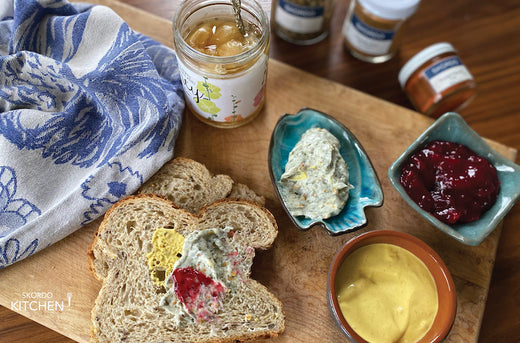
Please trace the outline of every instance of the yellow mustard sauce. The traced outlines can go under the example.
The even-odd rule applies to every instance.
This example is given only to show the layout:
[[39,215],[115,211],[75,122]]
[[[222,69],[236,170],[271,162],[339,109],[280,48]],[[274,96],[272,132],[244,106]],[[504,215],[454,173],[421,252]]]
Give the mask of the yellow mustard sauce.
[[400,342],[398,343],[416,342],[423,337],[431,327],[438,310],[438,299],[437,290],[432,275],[422,261],[405,249],[392,244],[380,243],[366,245],[357,249],[345,259],[338,269],[335,284],[339,306],[346,320],[355,332],[365,340],[373,343]]
[[179,260],[182,255],[184,244],[184,236],[171,229],[159,228],[153,233],[152,241],[153,249],[146,256],[148,260],[148,264],[152,281],[159,286],[163,285],[165,280],[173,270],[175,263]]

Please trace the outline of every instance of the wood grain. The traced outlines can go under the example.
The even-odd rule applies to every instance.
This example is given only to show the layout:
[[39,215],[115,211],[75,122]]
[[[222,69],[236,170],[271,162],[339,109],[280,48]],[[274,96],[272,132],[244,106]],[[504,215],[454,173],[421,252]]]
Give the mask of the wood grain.
[[[413,232],[441,254],[454,276],[458,294],[457,326],[450,335],[450,342],[520,342],[520,272],[517,267],[520,261],[519,206],[515,206],[505,220],[500,241],[498,230],[477,249],[468,248],[445,238],[426,225],[417,225],[419,218],[413,215],[404,224],[398,213],[409,213],[409,209],[391,188],[385,176],[389,164],[406,145],[429,124],[430,120],[402,108],[412,107],[398,86],[396,79],[399,68],[408,58],[427,45],[440,41],[449,41],[459,49],[461,57],[477,80],[479,91],[477,98],[461,113],[472,127],[482,135],[518,150],[520,146],[520,64],[517,56],[520,46],[517,35],[520,30],[520,4],[516,1],[479,2],[423,1],[419,10],[409,23],[399,56],[383,65],[371,65],[356,60],[343,50],[340,31],[346,5],[338,2],[329,39],[311,47],[296,47],[272,36],[271,57],[309,72],[304,73],[273,61],[270,66],[268,89],[268,102],[264,114],[248,126],[234,130],[232,135],[222,135],[221,131],[210,128],[187,116],[179,142],[177,153],[204,161],[213,171],[226,173],[267,196],[267,207],[272,210],[282,228],[278,242],[284,242],[284,249],[277,243],[272,250],[261,254],[255,259],[254,276],[279,295],[287,308],[289,325],[282,341],[299,342],[302,332],[313,341],[333,342],[342,340],[322,305],[311,320],[295,320],[295,314],[312,313],[324,300],[324,280],[331,255],[349,236],[334,239],[317,229],[303,233],[295,231],[275,200],[265,164],[268,139],[277,115],[286,112],[293,113],[303,106],[313,106],[340,118],[360,139],[371,157],[382,180],[385,193],[385,204],[382,208],[368,210],[369,228],[391,228]],[[42,278],[52,281],[48,288],[38,289],[43,284],[32,282],[10,285],[4,270],[0,276],[0,295],[8,309],[10,304],[4,300],[20,298],[22,292],[55,290],[53,296],[58,300],[66,299],[66,291],[73,289],[73,313],[29,313],[30,317],[79,341],[85,341],[88,330],[85,320],[98,285],[85,270],[84,250],[96,225],[86,228],[54,246],[22,263],[30,265],[29,281]],[[0,315],[15,319],[2,321],[0,325],[0,341],[13,342],[70,342],[69,338],[58,335],[6,309],[1,309]],[[118,12],[137,29],[167,44],[172,39],[169,25],[157,25],[154,18],[142,16],[136,21],[131,7],[117,6]],[[135,5],[167,19],[171,18],[178,2],[162,0],[124,0],[127,4]],[[58,250],[67,251],[69,270],[63,271],[58,267],[63,255],[52,254]],[[515,151],[498,144],[497,149],[510,158],[515,158]],[[28,267],[18,271],[16,265],[5,271],[26,276]],[[311,91],[302,92],[300,84],[312,85]],[[313,77],[310,73],[337,82],[331,83]],[[355,89],[387,101],[383,101],[358,93]],[[493,265],[496,248],[498,252],[494,270]],[[485,314],[482,306],[488,298]],[[394,141],[388,144],[388,136]],[[77,326],[78,319],[84,322]]]
[[[304,104],[310,107],[318,108],[336,117],[360,139],[372,161],[378,174],[383,176],[392,162],[409,143],[432,122],[429,118],[338,84],[272,60],[269,66],[269,75],[267,93],[268,101],[262,115],[250,124],[232,131],[215,129],[202,123],[187,113],[176,147],[178,155],[189,157],[204,162],[213,172],[227,174],[237,181],[247,184],[266,197],[268,207],[276,217],[279,227],[279,235],[272,249],[257,255],[252,276],[265,285],[281,299],[287,318],[286,333],[272,342],[336,342],[344,339],[328,313],[325,290],[328,268],[334,254],[347,240],[363,231],[385,228],[409,232],[426,242],[437,251],[448,267],[455,281],[458,300],[457,317],[447,342],[475,342],[478,336],[491,276],[500,229],[495,230],[479,247],[464,246],[433,228],[416,214],[410,212],[408,205],[394,191],[386,177],[381,177],[385,198],[384,207],[367,211],[369,226],[355,233],[337,237],[330,236],[319,227],[301,233],[290,222],[275,197],[267,169],[267,150],[271,133],[280,113],[294,113]],[[90,274],[85,253],[100,220],[98,220],[60,242],[29,258],[2,271],[0,282],[0,304],[14,306],[16,311],[79,342],[87,342],[90,323],[89,313],[100,286],[99,282]],[[33,300],[32,293],[52,293],[51,299],[62,303],[68,293],[72,294],[72,304],[59,311],[22,306],[16,301]],[[491,142],[492,146],[509,158],[516,158],[516,150]],[[401,118],[408,124],[403,127],[395,127],[395,118]],[[18,280],[16,286],[8,280]],[[313,87],[300,87],[311,83]]]

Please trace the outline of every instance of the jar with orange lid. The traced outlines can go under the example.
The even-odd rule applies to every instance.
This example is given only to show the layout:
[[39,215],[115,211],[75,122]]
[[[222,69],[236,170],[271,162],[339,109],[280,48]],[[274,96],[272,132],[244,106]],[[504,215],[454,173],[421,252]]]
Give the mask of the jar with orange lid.
[[429,116],[436,118],[447,112],[460,110],[472,100],[476,93],[476,82],[467,68],[462,62],[453,46],[445,42],[430,45],[411,58],[401,69],[398,75],[398,79],[401,87],[405,92],[413,105],[417,110]]
[[376,63],[386,62],[396,54],[401,38],[405,22],[416,12],[421,0],[351,0],[351,2],[344,23],[342,31],[346,47],[354,57],[367,62]]
[[182,83],[187,106],[196,117],[205,123],[220,128],[234,128],[250,122],[261,112],[265,101],[265,94],[270,36],[269,27],[269,19],[260,4],[254,0],[241,0],[241,16],[244,23],[244,33],[236,25],[231,1],[219,0],[192,0],[183,2],[173,18],[174,44]]

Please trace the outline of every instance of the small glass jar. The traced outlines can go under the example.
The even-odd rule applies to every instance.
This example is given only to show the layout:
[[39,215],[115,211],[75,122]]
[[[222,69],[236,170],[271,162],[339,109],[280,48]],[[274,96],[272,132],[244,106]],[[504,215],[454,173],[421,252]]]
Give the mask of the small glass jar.
[[[241,13],[246,33],[245,37],[256,37],[246,50],[233,55],[233,50],[221,53],[220,47],[211,45],[217,55],[210,55],[194,48],[187,41],[188,37],[196,37],[193,31],[206,24],[211,25],[216,22],[230,23],[226,29],[238,30],[236,26],[231,1],[219,0],[190,0],[183,3],[176,13],[173,20],[174,42],[179,69],[187,106],[196,117],[207,124],[221,128],[234,128],[250,122],[260,113],[265,101],[265,95],[270,37],[268,16],[256,0],[241,0]],[[224,35],[218,38],[232,49],[238,40],[232,39],[227,41],[228,37]]]
[[271,19],[275,33],[283,39],[291,43],[301,45],[308,45],[316,43],[326,38],[329,32],[330,22],[333,6],[333,0],[272,0]]
[[394,56],[398,48],[403,29],[403,25],[407,19],[413,15],[419,6],[420,0],[352,0],[344,22],[342,31],[345,42],[347,48],[353,56],[363,61],[374,63],[379,63],[386,62]]
[[398,75],[398,81],[413,105],[417,110],[429,116],[436,118],[447,112],[460,110],[472,100],[476,93],[476,82],[465,65],[461,61],[454,47],[450,43],[442,42],[430,46],[424,49],[411,58],[401,69]]

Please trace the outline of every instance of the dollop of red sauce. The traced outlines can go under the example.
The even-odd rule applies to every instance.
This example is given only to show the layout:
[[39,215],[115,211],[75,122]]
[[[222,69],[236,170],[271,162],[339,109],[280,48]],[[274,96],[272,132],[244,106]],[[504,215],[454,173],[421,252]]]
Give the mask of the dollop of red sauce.
[[494,166],[485,159],[477,155],[466,146],[456,143],[444,141],[433,141],[428,143],[410,157],[401,171],[400,182],[408,194],[421,208],[430,213],[446,224],[465,223],[475,221],[495,203],[500,189],[500,184]]
[[212,279],[201,272],[191,267],[176,268],[172,274],[174,285],[174,290],[177,297],[184,305],[187,311],[198,321],[207,321],[211,319],[218,309],[222,299],[226,291],[226,287],[221,283]]

